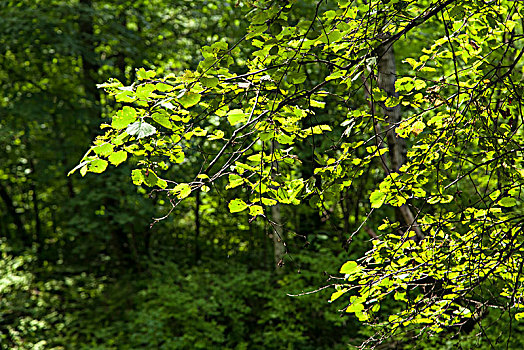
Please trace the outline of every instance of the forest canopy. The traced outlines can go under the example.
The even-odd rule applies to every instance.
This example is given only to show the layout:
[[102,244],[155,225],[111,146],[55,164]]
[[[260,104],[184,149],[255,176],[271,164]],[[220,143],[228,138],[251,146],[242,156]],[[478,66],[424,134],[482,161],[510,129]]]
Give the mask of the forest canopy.
[[[126,248],[115,251],[116,260],[137,262],[138,272],[153,260],[152,239],[157,239],[157,247],[188,241],[192,256],[186,263],[189,268],[205,264],[206,249],[225,249],[228,254],[266,252],[268,240],[272,253],[268,280],[278,281],[274,291],[297,282],[291,303],[302,298],[326,318],[343,315],[345,324],[325,321],[340,333],[349,332],[349,322],[360,330],[358,336],[340,337],[342,343],[368,348],[391,344],[400,348],[468,345],[518,348],[522,341],[515,333],[524,314],[523,256],[523,150],[524,8],[519,1],[400,0],[356,1],[257,1],[228,2],[228,17],[215,5],[189,9],[201,15],[194,22],[182,12],[170,13],[188,26],[181,31],[184,41],[172,41],[175,52],[162,49],[163,36],[169,36],[169,28],[146,28],[150,40],[162,54],[135,63],[126,51],[114,53],[115,64],[102,79],[103,65],[95,66],[83,55],[81,71],[104,92],[87,83],[73,104],[87,97],[89,135],[95,141],[64,181],[70,182],[78,172],[90,182],[105,176],[117,186],[132,183],[136,186],[134,204],[151,210],[131,219],[119,209],[118,194],[108,200],[93,198],[93,203],[103,203],[102,213],[112,210],[112,230],[120,230],[135,219],[139,226],[110,239]],[[145,2],[132,26],[127,16],[118,17],[124,29],[143,28],[142,20],[165,24],[164,12]],[[173,242],[151,237],[151,233],[175,222],[195,233],[177,233]],[[325,278],[300,282],[300,267],[331,271]],[[3,196],[5,207],[13,210],[10,227],[29,237],[21,217]],[[90,41],[96,54],[110,52],[112,28],[105,40]],[[240,346],[217,328],[211,344],[231,347]],[[193,37],[190,26],[210,19],[219,24],[201,29],[202,38]],[[88,11],[83,32],[93,34],[102,28]],[[300,331],[305,340],[290,346],[333,349],[335,344],[315,344]],[[53,244],[50,236],[33,246],[40,257]],[[163,306],[153,293],[135,305]],[[246,273],[235,285],[237,289],[260,278]],[[256,269],[254,254],[234,269]],[[93,1],[80,1],[92,10],[105,8]],[[293,320],[284,315],[279,322],[259,321],[276,326]],[[232,308],[228,317],[248,318]],[[223,319],[211,317],[205,321],[222,326]],[[275,349],[284,343],[275,330]],[[269,348],[252,339],[243,344]],[[138,234],[146,237],[142,246],[136,244]],[[321,301],[312,297],[330,291]],[[182,269],[175,261],[169,269]],[[255,243],[255,232],[264,232]],[[166,348],[185,348],[174,343]],[[320,267],[321,258],[330,264]]]

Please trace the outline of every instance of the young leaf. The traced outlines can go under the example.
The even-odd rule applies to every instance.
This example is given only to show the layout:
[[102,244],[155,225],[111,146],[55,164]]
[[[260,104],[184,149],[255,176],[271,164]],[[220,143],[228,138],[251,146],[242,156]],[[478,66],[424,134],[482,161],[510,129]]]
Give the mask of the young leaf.
[[227,117],[230,124],[233,125],[244,122],[247,120],[247,116],[246,115],[242,110],[238,109],[234,109],[232,110],[231,110],[227,113],[228,117]]
[[251,205],[249,209],[249,214],[254,217],[259,215],[263,215],[263,210],[262,206],[258,205]]
[[127,127],[126,131],[129,135],[133,136],[133,135],[137,137],[137,139],[140,139],[145,137],[150,136],[156,133],[156,128],[153,126],[147,123],[142,121],[138,121],[131,124]]
[[86,175],[88,168],[88,167],[89,166],[85,165],[80,169],[80,173],[82,177]]
[[348,291],[350,289],[345,288],[335,292],[332,294],[330,299],[329,302],[332,302],[339,298],[342,295]]
[[348,261],[344,264],[343,264],[339,272],[345,274],[350,274],[356,271],[358,267],[358,264],[354,261]]
[[371,194],[370,199],[372,209],[373,208],[380,208],[384,202],[386,197],[386,194],[378,190],[376,190]]
[[139,169],[135,169],[133,170],[132,171],[132,180],[135,185],[141,185],[144,181],[144,177],[143,170]]
[[207,139],[208,138],[210,140],[215,140],[222,139],[224,137],[225,133],[221,130],[215,130],[213,134],[208,135]]
[[152,78],[156,76],[156,72],[151,70],[146,71],[144,68],[141,68],[136,71],[137,77],[139,80],[143,80]]
[[364,305],[361,303],[352,303],[346,310],[346,312],[350,313],[351,312],[356,312],[354,313],[364,310]]
[[121,163],[125,161],[127,158],[127,152],[122,150],[120,151],[118,151],[111,154],[108,159],[113,165],[117,166]]
[[417,136],[424,130],[425,126],[425,125],[422,121],[418,120],[420,121],[416,121],[412,126],[412,133],[416,136]]
[[219,81],[218,78],[212,77],[201,77],[200,80],[202,84],[203,85],[208,88],[213,88],[217,86]]
[[107,167],[108,163],[106,160],[100,159],[96,159],[94,160],[88,164],[88,171],[95,173],[102,173]]
[[93,150],[97,155],[106,157],[106,156],[110,155],[113,151],[114,147],[112,144],[108,143],[103,143],[105,144],[102,144],[93,148]]
[[114,129],[121,129],[125,128],[132,122],[136,120],[136,111],[133,107],[125,106],[124,106],[122,110],[118,111],[116,115],[114,116],[112,120],[112,124],[111,124]]
[[248,206],[243,200],[239,199],[235,199],[231,201],[230,202],[228,206],[231,213],[241,212],[241,211],[245,210]]
[[171,121],[170,121],[168,116],[162,113],[157,113],[154,113],[151,117],[154,121],[165,127],[169,129],[172,129],[173,125],[172,127]]
[[173,191],[177,196],[177,198],[182,199],[186,198],[187,197],[191,194],[191,188],[189,184],[185,183],[181,183],[174,187]]
[[505,197],[503,198],[497,202],[500,206],[507,207],[512,207],[516,205],[516,201],[514,198],[510,197]]
[[186,109],[191,107],[195,105],[200,101],[202,95],[198,94],[189,92],[185,92],[182,96],[178,98],[178,100],[182,105]]

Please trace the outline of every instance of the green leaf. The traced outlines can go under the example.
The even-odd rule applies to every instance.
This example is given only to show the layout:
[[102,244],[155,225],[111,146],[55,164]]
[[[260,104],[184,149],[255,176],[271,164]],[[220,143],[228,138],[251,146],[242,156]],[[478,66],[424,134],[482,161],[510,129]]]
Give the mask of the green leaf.
[[225,133],[221,130],[215,130],[213,134],[210,134],[206,137],[210,140],[215,140],[222,139],[224,137]]
[[400,93],[403,92],[408,93],[415,88],[415,83],[414,83],[412,78],[410,77],[404,77],[397,80],[396,79],[395,86],[395,90]]
[[172,124],[169,118],[166,114],[157,112],[152,115],[151,116],[152,119],[159,124],[169,129],[172,129]]
[[281,144],[293,144],[294,138],[295,137],[284,134],[282,134],[277,136],[277,141]]
[[498,204],[499,205],[505,207],[512,207],[516,205],[516,199],[515,199],[511,197],[505,197],[503,198],[497,202]]
[[332,80],[338,79],[345,76],[346,72],[341,70],[338,70],[327,76],[325,80],[327,81]]
[[199,137],[203,137],[207,135],[207,130],[202,129],[201,127],[198,127],[194,129],[193,132],[194,135]]
[[385,106],[389,108],[397,106],[400,102],[401,101],[400,98],[393,96],[391,96],[387,98],[384,104],[385,104]]
[[315,134],[321,134],[325,131],[331,131],[332,129],[327,125],[317,125],[312,128],[312,133]]
[[189,92],[185,92],[181,97],[178,97],[178,100],[182,105],[186,109],[191,107],[195,105],[200,101],[202,95],[198,94]]
[[419,67],[419,66],[423,64],[419,62],[412,58],[407,58],[401,62],[406,62],[412,66],[413,70],[414,70]]
[[345,288],[343,289],[342,289],[333,293],[330,298],[329,302],[332,302],[339,298],[342,295],[346,293],[349,289]]
[[277,204],[277,201],[272,199],[266,198],[262,198],[261,200],[264,205],[272,206]]
[[97,155],[106,157],[106,156],[110,155],[113,151],[114,147],[113,145],[108,143],[103,143],[105,144],[102,144],[93,148],[93,150]]
[[180,152],[176,152],[170,155],[170,160],[176,163],[182,163],[185,159],[185,153],[182,151],[178,151]]
[[165,108],[170,110],[174,110],[176,107],[171,102],[167,101],[163,101],[159,103],[161,104],[160,105]]
[[345,274],[350,274],[354,273],[357,269],[358,268],[358,264],[354,261],[348,261],[342,265],[339,272]]
[[421,68],[420,71],[423,72],[436,72],[436,69],[432,67],[424,66],[426,67]]
[[227,113],[228,117],[227,117],[230,124],[233,125],[244,122],[247,120],[247,116],[242,110],[238,109],[235,109],[231,110]]
[[403,301],[407,301],[406,295],[405,291],[404,293],[397,291],[396,291],[394,295],[394,299],[396,300]]
[[146,85],[141,85],[137,87],[136,92],[136,97],[140,99],[145,100],[149,98],[154,90],[155,90],[155,85],[151,84],[144,84]]
[[242,211],[248,208],[248,206],[243,200],[239,199],[235,199],[231,201],[230,201],[228,206],[231,213],[241,212]]
[[148,169],[144,172],[144,184],[150,187],[153,187],[157,185],[159,179],[158,177],[152,170]]
[[420,90],[426,87],[427,85],[425,81],[423,80],[415,80],[414,82],[414,86],[416,90]]
[[507,28],[508,32],[514,31],[512,30],[515,28],[516,24],[516,22],[511,20],[507,20],[505,21],[505,25]]
[[376,190],[371,194],[370,199],[372,209],[373,208],[380,208],[383,204],[385,200],[386,196],[387,195],[379,190]]
[[143,170],[139,169],[135,169],[133,170],[132,171],[132,180],[135,185],[141,185],[144,181],[144,177]]
[[163,189],[167,188],[168,184],[166,183],[168,182],[160,178],[158,178],[157,186]]
[[96,159],[94,160],[88,164],[88,168],[87,170],[94,173],[102,173],[107,167],[108,163],[106,160],[100,159]]
[[151,70],[146,71],[144,68],[141,68],[136,71],[137,77],[140,80],[150,79],[156,76],[156,72]]
[[245,180],[244,179],[244,178],[236,174],[229,174],[229,182],[227,186],[226,185],[226,189],[234,188],[239,186],[243,184]]
[[207,87],[208,88],[213,88],[217,86],[219,81],[218,78],[212,77],[201,77],[200,80],[203,86]]
[[352,303],[346,310],[347,313],[354,312],[359,312],[363,310],[364,310],[364,305],[361,303]]
[[139,139],[149,136],[150,136],[156,133],[156,128],[153,126],[147,123],[142,121],[139,121],[129,125],[126,130],[127,133],[132,136],[136,136],[138,140]]
[[167,187],[167,181],[163,179],[159,178],[158,177],[156,184],[158,187],[162,188],[162,189]]
[[82,177],[86,175],[88,168],[87,164],[86,166],[85,164],[82,168],[81,166],[80,173]]
[[127,158],[127,152],[122,150],[121,151],[115,152],[110,155],[108,159],[113,165],[117,166],[121,163],[125,161]]
[[118,111],[116,115],[113,117],[111,126],[116,129],[121,129],[125,128],[131,123],[135,121],[137,117],[136,115],[137,113],[136,111],[133,107],[125,106],[121,109],[123,110]]
[[177,196],[177,198],[182,199],[186,198],[187,197],[191,194],[191,188],[189,184],[185,183],[181,183],[174,187],[173,191]]
[[414,135],[417,136],[424,130],[425,126],[424,122],[420,121],[416,121],[412,126],[412,130],[411,130]]
[[288,75],[288,77],[293,84],[298,84],[303,83],[306,79],[307,77],[305,73],[303,72],[293,72]]
[[111,143],[116,146],[122,145],[124,143],[124,139],[128,138],[130,136],[125,132],[121,132],[119,135],[111,139]]
[[489,196],[490,199],[491,197],[491,200],[496,200],[500,195],[500,191],[498,190],[496,190],[492,192]]
[[136,96],[135,96],[133,91],[124,91],[115,95],[115,98],[117,102],[121,102],[128,103],[132,102],[136,100]]
[[253,205],[249,207],[249,214],[254,217],[258,216],[259,215],[263,215],[263,210],[262,206],[258,205]]
[[173,90],[174,88],[173,86],[163,83],[158,83],[157,85],[156,83],[156,88],[158,91],[165,92],[169,92]]
[[342,37],[342,33],[338,30],[334,30],[326,35],[322,35],[319,39],[320,42],[328,44],[327,43],[331,44],[341,39]]
[[519,313],[515,314],[515,319],[518,321],[523,318],[524,318],[524,312]]
[[311,99],[310,100],[311,107],[322,108],[326,107],[325,106],[325,102],[318,101]]

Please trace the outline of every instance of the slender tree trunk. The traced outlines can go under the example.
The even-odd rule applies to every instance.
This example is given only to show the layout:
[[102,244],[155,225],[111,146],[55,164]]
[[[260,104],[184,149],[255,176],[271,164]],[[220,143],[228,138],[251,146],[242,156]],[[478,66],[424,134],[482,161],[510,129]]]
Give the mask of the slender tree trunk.
[[195,194],[196,198],[195,209],[194,213],[195,219],[195,232],[194,243],[195,247],[194,251],[194,255],[195,263],[199,261],[201,257],[200,242],[199,243],[200,237],[201,226],[200,223],[200,204],[201,206],[200,190],[198,189]]
[[[283,232],[282,220],[281,215],[280,205],[278,204],[271,207],[272,225],[272,236],[274,252],[274,261],[277,268],[277,273],[281,273],[283,271],[280,269],[284,263],[283,259],[286,253],[286,249],[284,241]],[[271,154],[278,148],[278,142],[272,142],[270,148]],[[273,174],[278,173],[278,162],[273,162]]]
[[15,241],[22,241],[24,245],[29,246],[31,245],[31,238],[25,228],[21,218],[20,214],[16,212],[16,208],[11,197],[8,192],[6,187],[0,182],[0,197],[4,202],[8,212],[16,227],[16,231],[19,237],[15,237],[11,234],[12,238],[15,238]]
[[277,267],[277,272],[281,272],[283,271],[279,268],[283,266],[283,259],[286,253],[286,249],[284,243],[282,222],[281,215],[280,205],[278,204],[271,207],[272,218],[273,224],[273,232],[272,236],[274,249],[274,260]]
[[[30,188],[32,192],[32,199],[33,209],[35,221],[35,226],[36,240],[41,244],[43,244],[41,224],[39,208],[39,203],[37,191],[34,179],[31,180]],[[32,159],[30,159],[29,162],[31,169],[33,177],[35,177],[35,168],[34,163]]]
[[[389,149],[390,167],[389,172],[398,172],[400,168],[405,161],[405,151],[406,147],[404,139],[397,137],[396,130],[401,121],[401,114],[400,105],[393,107],[387,107],[384,105],[382,107],[386,116],[386,137]],[[395,90],[396,72],[395,58],[393,46],[380,47],[378,54],[379,56],[378,67],[378,87],[386,92],[388,97],[399,97]],[[417,224],[416,224],[414,216],[408,205],[404,204],[398,209],[403,222],[407,227],[411,227],[415,232],[418,240],[425,237]]]
[[133,226],[131,225],[130,229],[130,233],[128,235],[128,243],[130,247],[130,251],[132,255],[135,264],[138,270],[138,271],[142,271],[142,266],[139,252],[139,248],[137,243],[136,234]]
[[[116,65],[118,68],[120,72],[120,81],[125,85],[127,84],[126,75],[126,65],[125,58],[126,56],[124,52],[118,52],[116,59]],[[121,13],[119,14],[118,19],[122,28],[127,28],[127,16],[126,9],[123,9]]]
[[[386,116],[387,127],[386,135],[389,151],[389,156],[391,164],[391,171],[396,173],[404,162],[405,140],[396,136],[396,127],[400,124],[401,118],[400,104],[394,107],[390,107],[382,106],[383,109]],[[394,51],[392,46],[379,50],[378,75],[378,87],[386,92],[388,97],[390,96],[399,97],[395,90],[396,70]]]
[[[81,5],[81,10],[78,23],[83,43],[83,50],[81,55],[84,78],[84,87],[87,97],[93,104],[92,108],[96,117],[101,117],[100,98],[100,92],[96,85],[99,81],[99,75],[100,65],[95,51],[96,47],[96,43],[94,39],[93,4],[93,0],[79,0],[79,4]],[[98,123],[97,118],[92,119]]]
[[347,187],[342,193],[342,197],[340,201],[340,205],[342,213],[343,232],[341,232],[340,239],[343,244],[347,238],[350,234],[349,229],[350,231],[350,209],[351,207],[350,192]]

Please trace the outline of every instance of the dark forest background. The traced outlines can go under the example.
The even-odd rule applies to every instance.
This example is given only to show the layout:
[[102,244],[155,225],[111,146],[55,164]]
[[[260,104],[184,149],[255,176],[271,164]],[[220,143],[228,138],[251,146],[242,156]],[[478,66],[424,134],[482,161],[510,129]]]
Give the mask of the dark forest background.
[[[297,297],[288,296],[315,290],[332,282],[329,275],[335,275],[343,262],[360,256],[370,245],[366,230],[356,237],[349,251],[343,244],[359,218],[369,209],[369,201],[358,192],[350,189],[332,212],[320,213],[306,205],[280,208],[287,251],[280,268],[275,260],[275,240],[266,222],[259,220],[250,223],[248,214],[230,215],[226,204],[233,195],[223,192],[197,193],[177,207],[167,218],[151,226],[153,219],[165,215],[171,206],[149,190],[132,185],[129,164],[100,175],[66,176],[78,163],[96,135],[101,134],[100,123],[111,116],[116,104],[95,86],[114,76],[127,85],[135,80],[136,68],[145,67],[166,75],[196,68],[201,58],[199,48],[222,40],[232,45],[245,34],[247,6],[235,1],[99,0],[21,0],[0,2],[0,255],[0,349],[346,349],[373,334],[353,316],[340,315],[339,306],[328,303],[332,288]],[[430,343],[387,343],[392,348],[456,349],[457,339],[440,340]],[[372,171],[356,181],[362,191],[377,182]],[[464,349],[474,342],[474,332],[459,339]],[[315,5],[306,0],[296,5],[307,14]],[[182,175],[192,163],[186,162],[178,170]],[[241,60],[251,53],[242,51],[236,59]],[[312,145],[304,145],[303,153],[312,152]],[[513,341],[516,349],[521,339],[516,334]],[[381,224],[369,222],[370,228]]]

